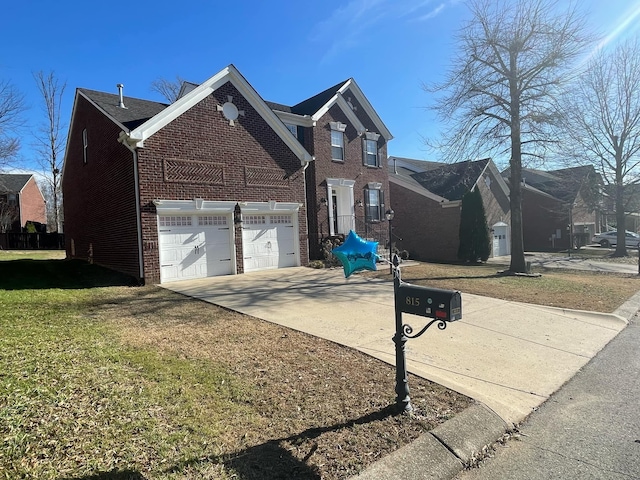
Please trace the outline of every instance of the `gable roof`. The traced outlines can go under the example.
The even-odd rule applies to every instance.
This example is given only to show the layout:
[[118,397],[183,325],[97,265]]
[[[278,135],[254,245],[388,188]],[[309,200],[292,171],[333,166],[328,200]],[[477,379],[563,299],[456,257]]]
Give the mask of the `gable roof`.
[[427,171],[411,174],[412,178],[422,185],[427,190],[450,201],[461,200],[464,194],[473,188],[490,160],[489,158],[476,161],[466,161],[450,164],[445,164]]
[[395,169],[404,169],[413,173],[417,173],[432,170],[447,164],[441,162],[437,162],[400,157],[389,156],[388,160],[388,164],[391,171]]
[[232,64],[225,68],[180,98],[163,110],[129,132],[125,131],[121,134],[119,140],[131,148],[142,148],[145,140],[169,123],[191,108],[227,82],[231,83],[275,132],[301,161],[303,165],[314,159],[298,141],[253,88]]
[[295,113],[301,115],[313,115],[331,100],[338,92],[340,88],[346,84],[348,80],[345,80],[295,105],[290,109],[291,113]]
[[[585,180],[592,179],[599,181],[599,177],[592,165],[582,166],[546,171],[524,168],[522,170],[522,178],[525,185],[564,202],[574,201],[585,184]],[[510,172],[509,167],[501,174],[508,179]]]
[[126,108],[119,107],[119,95],[102,92],[88,89],[78,88],[77,92],[96,106],[126,131],[130,131],[141,125],[168,107],[168,104],[129,97],[124,96],[124,104]]
[[310,120],[314,122],[320,119],[332,106],[337,105],[341,108],[347,117],[359,134],[365,133],[366,129],[359,118],[343,95],[345,92],[350,91],[374,124],[378,133],[384,137],[386,141],[390,141],[393,137],[388,129],[352,77],[331,87],[291,107],[281,104],[273,102],[266,102],[274,111],[298,115],[305,117],[310,117]]
[[25,187],[28,182],[33,176],[32,174],[0,174],[0,193],[18,193]]

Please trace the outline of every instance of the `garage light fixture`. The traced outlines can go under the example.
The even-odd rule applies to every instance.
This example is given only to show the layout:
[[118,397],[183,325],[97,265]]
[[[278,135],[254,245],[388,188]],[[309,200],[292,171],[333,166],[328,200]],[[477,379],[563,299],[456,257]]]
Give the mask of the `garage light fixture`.
[[202,209],[204,200],[201,198],[194,198],[195,206],[197,210],[201,210]]

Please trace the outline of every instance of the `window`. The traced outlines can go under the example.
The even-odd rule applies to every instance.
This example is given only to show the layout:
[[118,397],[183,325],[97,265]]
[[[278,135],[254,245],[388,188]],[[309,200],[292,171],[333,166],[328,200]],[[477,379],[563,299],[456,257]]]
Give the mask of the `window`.
[[338,131],[332,130],[331,135],[332,159],[339,161],[344,161],[344,136],[342,132]]
[[210,226],[227,225],[227,218],[224,216],[198,216],[198,225],[203,226]]
[[161,227],[182,226],[192,226],[192,218],[189,216],[159,216],[159,224]]
[[12,193],[11,193],[7,195],[7,201],[8,205],[13,206],[17,205],[17,195]]
[[87,157],[88,143],[87,130],[83,129],[82,133],[83,147],[83,163],[87,165]]
[[298,130],[296,125],[288,124],[285,123],[285,125],[289,131],[293,134],[294,137],[298,138],[298,134],[297,130]]
[[379,162],[378,153],[378,140],[381,135],[371,132],[365,132],[363,138],[363,163],[365,166],[376,167],[380,166]]
[[377,142],[370,140],[365,140],[365,165],[370,166],[378,166]]
[[365,211],[366,221],[371,222],[379,222],[382,218],[382,211],[384,207],[383,192],[378,188],[367,188],[364,195],[365,201]]

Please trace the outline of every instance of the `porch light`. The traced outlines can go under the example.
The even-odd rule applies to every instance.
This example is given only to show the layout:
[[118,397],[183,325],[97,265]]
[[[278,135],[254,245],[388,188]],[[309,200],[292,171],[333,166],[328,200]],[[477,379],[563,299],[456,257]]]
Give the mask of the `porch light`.
[[326,206],[328,202],[327,203],[327,199],[323,197],[323,198],[320,199],[320,203],[322,206]]
[[389,226],[388,232],[389,254],[390,269],[390,273],[393,274],[393,264],[391,263],[392,259],[392,221],[394,217],[394,212],[391,208],[385,212],[385,217],[388,222]]
[[203,206],[203,199],[201,198],[196,198],[194,199],[195,203],[195,206],[197,210],[201,210]]
[[356,200],[356,203],[355,203],[357,207],[362,207],[363,205],[363,204],[362,200]]

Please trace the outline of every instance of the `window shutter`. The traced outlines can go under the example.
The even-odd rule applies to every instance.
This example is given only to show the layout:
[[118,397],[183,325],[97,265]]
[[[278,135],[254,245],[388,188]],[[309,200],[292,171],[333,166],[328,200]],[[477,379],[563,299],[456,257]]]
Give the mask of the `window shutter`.
[[370,204],[369,189],[364,189],[364,199],[365,221],[368,222],[371,220],[370,213]]
[[362,136],[362,162],[363,166],[366,166],[367,162],[367,156],[366,145],[367,143],[366,136]]
[[384,192],[383,190],[379,190],[379,219],[381,220],[385,218],[384,215],[385,209]]

